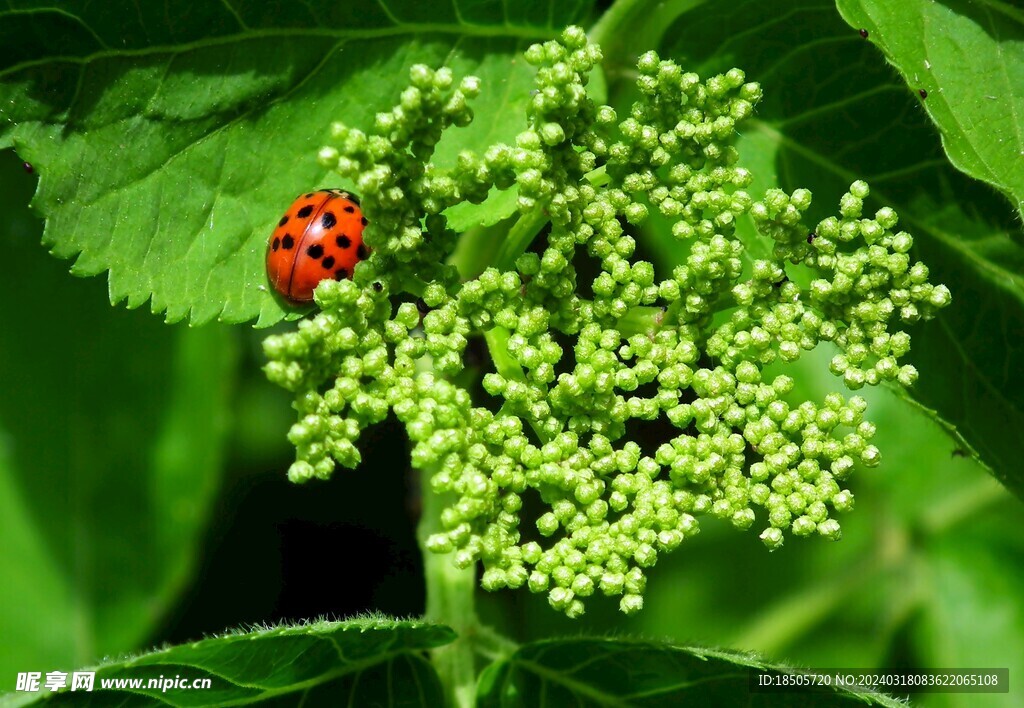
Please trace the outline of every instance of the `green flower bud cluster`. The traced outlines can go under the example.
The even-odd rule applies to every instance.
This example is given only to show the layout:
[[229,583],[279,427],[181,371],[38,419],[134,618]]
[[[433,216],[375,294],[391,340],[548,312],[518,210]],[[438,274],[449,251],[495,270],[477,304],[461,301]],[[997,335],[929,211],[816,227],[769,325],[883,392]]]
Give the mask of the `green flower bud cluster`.
[[376,216],[365,229],[364,240],[376,254],[365,267],[357,270],[357,281],[366,284],[378,279],[398,284],[420,281],[420,274],[429,272],[448,285],[458,281],[456,269],[439,265],[453,249],[458,235],[447,226],[440,213],[460,201],[482,202],[491,184],[485,168],[472,154],[459,155],[458,170],[438,170],[429,160],[446,127],[468,125],[474,117],[468,102],[480,91],[480,81],[468,76],[455,86],[451,69],[443,68],[436,72],[421,64],[410,70],[410,85],[401,93],[400,102],[391,111],[377,114],[370,134],[336,121],[330,128],[334,145],[323,147],[318,154],[321,165],[334,170],[367,200]]
[[[557,40],[533,46],[525,54],[538,73],[525,128],[512,145],[494,144],[481,155],[464,152],[449,170],[431,163],[432,152],[446,128],[468,124],[479,82],[416,65],[395,109],[379,115],[369,133],[337,124],[320,160],[356,184],[362,198],[373,255],[356,269],[354,281],[324,282],[314,294],[321,311],[292,333],[267,338],[268,377],[295,393],[298,420],[289,434],[299,453],[288,474],[294,481],[329,477],[335,465],[356,467],[358,433],[393,411],[409,433],[413,466],[431,475],[431,491],[451,500],[427,546],[463,567],[482,562],[484,589],[525,587],[548,596],[551,606],[575,618],[594,593],[617,597],[624,613],[641,609],[647,569],[698,531],[701,517],[716,516],[743,530],[757,526],[769,549],[782,545],[785,533],[840,538],[835,514],[851,510],[854,495],[843,485],[857,465],[874,466],[881,460],[863,398],[832,393],[822,401],[798,400],[790,376],[765,374],[766,365],[794,360],[824,342],[840,350],[830,366],[849,390],[892,380],[910,386],[917,372],[901,362],[911,345],[903,324],[933,317],[951,299],[947,288],[930,284],[926,267],[907,258],[911,237],[899,231],[891,208],[863,217],[867,186],[857,181],[841,200],[839,214],[809,229],[802,222],[812,198],[808,190],[770,190],[757,202],[745,191],[752,179],[732,145],[737,128],[753,111],[761,92],[738,69],[703,80],[650,52],[639,58],[638,99],[625,118],[587,97],[588,74],[601,57],[580,28],[570,27]],[[460,202],[480,203],[492,188],[518,190],[519,221],[510,229],[505,257],[465,281],[446,262],[457,242],[443,211]],[[660,280],[652,264],[636,258],[634,237],[653,209],[669,219],[684,261]],[[463,353],[471,337],[484,338],[495,367],[480,380],[485,400],[474,400]],[[744,264],[745,246],[735,232],[738,220],[749,217],[774,247],[771,257]],[[672,435],[645,450],[644,426],[669,423]],[[813,273],[807,288],[787,279],[787,266]],[[584,278],[577,269],[583,257],[599,264],[597,275]],[[543,222],[551,224],[542,245],[528,247]]]
[[[763,327],[778,338],[777,352],[783,360],[794,360],[802,349],[811,349],[821,341],[833,342],[840,350],[829,367],[852,390],[890,380],[910,387],[919,376],[914,366],[898,363],[910,350],[910,336],[899,327],[932,318],[952,300],[947,286],[928,283],[929,268],[921,262],[912,263],[908,254],[914,239],[904,231],[893,233],[899,219],[892,208],[881,207],[872,218],[862,218],[863,208],[870,187],[858,180],[840,200],[840,216],[823,219],[809,235],[800,226],[800,214],[810,206],[811,196],[807,190],[797,190],[790,196],[777,189],[769,190],[764,201],[754,204],[750,213],[761,232],[775,240],[775,263],[760,260],[754,263],[755,281],[761,273],[760,283],[745,283],[732,290],[741,308],[732,317],[743,321],[753,315],[760,317]],[[779,293],[785,306],[776,306],[767,319],[757,314],[773,296],[768,283],[779,274],[783,260],[809,267],[816,275],[805,295],[790,283],[783,283]],[[734,346],[737,332],[729,327],[715,348],[732,359],[741,352]],[[766,364],[774,355],[767,353]]]

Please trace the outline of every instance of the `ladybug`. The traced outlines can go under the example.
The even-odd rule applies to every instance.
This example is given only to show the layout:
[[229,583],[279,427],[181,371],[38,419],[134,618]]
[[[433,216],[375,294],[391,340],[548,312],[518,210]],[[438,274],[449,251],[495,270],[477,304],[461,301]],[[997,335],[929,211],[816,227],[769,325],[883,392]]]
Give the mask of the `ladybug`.
[[325,278],[339,279],[351,278],[355,264],[369,256],[362,237],[367,221],[363,216],[358,200],[351,194],[339,189],[324,189],[298,196],[279,221],[268,242],[267,269],[270,280],[277,292],[292,301],[301,303],[313,300],[313,290]]

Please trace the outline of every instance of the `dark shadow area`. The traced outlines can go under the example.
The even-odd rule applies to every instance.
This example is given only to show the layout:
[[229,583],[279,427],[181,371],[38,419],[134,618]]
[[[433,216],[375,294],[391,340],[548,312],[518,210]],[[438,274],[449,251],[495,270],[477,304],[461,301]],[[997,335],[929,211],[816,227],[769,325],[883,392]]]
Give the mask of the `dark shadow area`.
[[294,485],[284,477],[291,458],[282,455],[264,471],[254,474],[235,468],[218,501],[196,579],[154,640],[178,643],[244,624],[310,619],[325,616],[338,619],[372,610],[401,617],[422,614],[424,605],[422,566],[415,540],[416,500],[410,499],[407,444],[401,424],[392,417],[366,432],[358,444],[364,461],[356,471],[337,469],[331,481]]

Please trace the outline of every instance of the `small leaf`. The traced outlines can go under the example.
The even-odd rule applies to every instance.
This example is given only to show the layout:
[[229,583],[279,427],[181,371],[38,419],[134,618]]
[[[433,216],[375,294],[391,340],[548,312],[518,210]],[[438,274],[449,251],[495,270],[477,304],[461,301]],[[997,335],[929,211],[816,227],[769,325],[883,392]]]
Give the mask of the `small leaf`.
[[[338,183],[315,159],[333,120],[368,129],[378,111],[390,109],[407,83],[410,65],[451,66],[456,75],[479,74],[484,91],[474,104],[480,117],[469,129],[457,130],[439,146],[438,163],[452,162],[460,149],[482,150],[496,140],[511,142],[524,123],[523,108],[533,71],[519,55],[531,41],[547,39],[587,10],[584,1],[460,2],[440,8],[411,0],[363,3],[356,13],[344,4],[261,4],[202,0],[143,10],[128,0],[112,0],[101,7],[83,2],[67,9],[0,10],[0,38],[8,38],[0,70],[0,148],[12,146],[38,169],[41,184],[33,204],[47,220],[44,242],[59,258],[77,257],[72,271],[83,276],[109,271],[109,299],[137,308],[150,299],[153,312],[165,312],[167,320],[240,322],[256,318],[266,326],[293,312],[269,290],[264,267],[266,237],[296,194]],[[474,215],[462,214],[462,226],[508,217],[515,201],[504,200]]]
[[1024,218],[1024,27],[1024,9],[996,0],[973,2],[966,0],[946,0],[940,3],[929,0],[837,0],[839,11],[852,27],[868,29],[871,42],[877,45],[900,73],[909,87],[922,96],[925,110],[939,128],[946,153],[958,169],[1001,190]]
[[[381,617],[369,617],[341,622],[318,621],[314,623],[235,633],[110,662],[86,670],[95,671],[94,692],[63,691],[46,701],[46,705],[96,706],[100,705],[145,706],[157,703],[175,706],[270,705],[439,706],[444,702],[438,676],[422,652],[454,640],[454,633],[446,627],[418,621],[402,621]],[[148,688],[148,681],[179,677],[191,680],[210,679],[210,688]],[[140,687],[128,688],[102,687],[108,679],[138,680]]]
[[751,693],[750,676],[757,671],[774,675],[791,672],[783,667],[771,666],[748,655],[720,650],[676,646],[671,644],[627,639],[565,638],[541,641],[522,646],[512,655],[489,666],[481,677],[478,687],[478,704],[481,708],[526,706],[535,707],[578,705],[591,706],[668,706],[691,705],[724,706],[810,706],[861,705],[902,706],[897,700],[872,692],[857,693],[835,690],[808,690],[783,693]]

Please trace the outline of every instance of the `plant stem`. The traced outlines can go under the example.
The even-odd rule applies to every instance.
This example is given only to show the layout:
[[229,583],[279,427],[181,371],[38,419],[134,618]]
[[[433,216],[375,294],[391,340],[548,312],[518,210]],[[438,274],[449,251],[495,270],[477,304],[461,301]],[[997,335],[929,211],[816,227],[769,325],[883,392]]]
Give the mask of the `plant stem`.
[[514,268],[516,260],[525,252],[548,219],[547,215],[539,207],[521,215],[517,220],[502,243],[492,265],[500,270],[509,270]]
[[[468,708],[475,704],[476,680],[475,651],[481,648],[481,641],[491,649],[490,654],[499,654],[493,649],[499,636],[493,631],[480,626],[474,607],[474,595],[476,587],[476,563],[465,569],[455,568],[450,554],[436,554],[427,548],[426,541],[433,533],[442,532],[441,514],[445,507],[456,500],[452,494],[439,495],[432,491],[429,472],[423,472],[421,481],[422,513],[417,535],[424,563],[427,596],[425,619],[452,627],[458,636],[451,644],[431,651],[431,658],[446,694],[446,705],[455,708]],[[540,208],[520,216],[495,255],[479,244],[457,251],[449,261],[466,277],[478,274],[490,264],[504,271],[513,268],[515,261],[527,248],[548,219]],[[496,365],[511,377],[525,378],[517,363],[508,356],[503,341],[499,347],[489,339]]]
[[588,34],[590,41],[603,46],[626,25],[631,15],[646,4],[645,0],[616,0],[592,27]]
[[[458,636],[451,644],[431,651],[431,658],[446,694],[446,704],[453,708],[468,708],[475,704],[476,682],[475,652],[494,660],[510,654],[516,649],[515,643],[491,629],[480,625],[474,609],[474,594],[476,587],[476,563],[465,569],[455,568],[449,555],[435,554],[428,549],[426,543],[431,534],[442,531],[441,512],[454,499],[452,494],[438,495],[432,491],[429,472],[423,472],[421,481],[422,513],[417,535],[424,563],[427,596],[425,619],[452,627]],[[449,261],[466,277],[480,272],[490,264],[502,271],[514,269],[516,261],[527,249],[548,221],[548,216],[541,207],[520,215],[494,255],[478,245],[457,251]],[[507,352],[508,331],[495,326],[484,335],[497,370],[510,379],[524,380],[525,376],[520,366]],[[600,185],[608,179],[602,166],[586,176],[592,183]],[[537,430],[538,437],[544,439],[542,432]]]
[[475,575],[475,564],[465,569],[455,568],[451,555],[431,552],[425,545],[430,535],[441,530],[441,513],[450,500],[448,495],[440,495],[432,492],[429,473],[425,471],[422,475],[422,513],[417,535],[423,559],[426,584],[426,619],[451,627],[459,635],[452,643],[431,651],[431,658],[446,694],[446,704],[452,708],[468,708],[475,704],[476,675],[473,644],[473,637],[477,634],[478,620],[474,609]]
[[630,309],[623,317],[619,318],[616,324],[624,339],[636,334],[652,334],[660,328],[665,317],[666,312],[665,308],[648,306],[637,306]]

